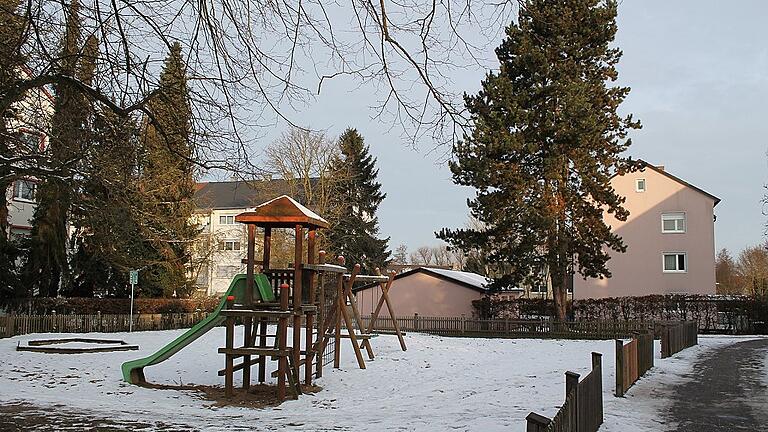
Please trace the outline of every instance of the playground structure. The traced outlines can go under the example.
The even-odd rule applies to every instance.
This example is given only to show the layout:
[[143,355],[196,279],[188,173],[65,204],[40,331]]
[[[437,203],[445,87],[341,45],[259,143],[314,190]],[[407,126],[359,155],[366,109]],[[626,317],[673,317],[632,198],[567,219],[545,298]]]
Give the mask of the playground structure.
[[[335,368],[340,367],[341,338],[350,340],[359,368],[365,369],[364,348],[369,359],[375,359],[371,339],[376,336],[372,331],[381,309],[386,305],[391,316],[395,316],[387,294],[395,274],[381,275],[377,268],[374,275],[360,275],[360,265],[355,265],[351,272],[345,267],[343,257],[338,257],[337,264],[327,264],[325,251],[317,251],[317,230],[328,228],[328,222],[291,198],[284,195],[257,206],[253,211],[237,214],[235,221],[246,225],[247,237],[246,274],[236,276],[216,310],[184,334],[150,356],[124,363],[122,369],[124,380],[136,384],[146,384],[143,368],[166,360],[212,328],[224,323],[226,329],[225,346],[217,349],[225,358],[225,367],[217,373],[225,378],[225,396],[234,395],[234,372],[242,371],[242,388],[247,391],[250,387],[252,366],[256,366],[258,384],[266,383],[269,361],[277,361],[277,368],[270,375],[277,378],[277,399],[283,401],[289,390],[295,398],[302,393],[301,380],[309,387],[314,378],[322,376],[323,368],[332,362]],[[272,229],[294,229],[294,259],[292,269],[271,269],[270,264]],[[379,282],[383,294],[367,327],[363,325],[352,288],[356,282]],[[263,229],[263,255],[260,261],[255,256],[257,228]],[[243,326],[242,342],[236,345],[235,327],[240,322]],[[407,349],[401,331],[395,328],[402,351]],[[292,329],[290,346],[288,339],[288,328]],[[262,267],[258,274],[256,266]],[[276,328],[276,333],[268,333]]]

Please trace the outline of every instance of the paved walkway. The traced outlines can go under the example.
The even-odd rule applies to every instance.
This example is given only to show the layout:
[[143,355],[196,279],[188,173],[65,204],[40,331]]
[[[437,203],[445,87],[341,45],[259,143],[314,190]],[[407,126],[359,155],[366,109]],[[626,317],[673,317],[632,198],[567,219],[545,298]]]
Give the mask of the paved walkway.
[[676,387],[669,415],[669,420],[678,424],[677,432],[764,431],[768,430],[768,358],[768,338],[735,343],[716,350],[696,363],[691,374],[691,380]]

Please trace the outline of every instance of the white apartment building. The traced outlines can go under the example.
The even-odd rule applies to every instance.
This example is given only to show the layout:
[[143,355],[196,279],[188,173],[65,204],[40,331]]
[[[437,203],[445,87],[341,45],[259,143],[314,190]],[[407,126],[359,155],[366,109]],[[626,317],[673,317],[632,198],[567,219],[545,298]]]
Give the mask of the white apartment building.
[[196,209],[194,219],[202,230],[194,259],[194,269],[196,273],[196,285],[198,295],[213,295],[226,291],[234,275],[245,272],[245,266],[242,262],[246,257],[246,235],[245,225],[234,222],[235,216],[249,210],[262,203],[284,194],[294,195],[289,184],[283,180],[267,180],[254,182],[236,181],[197,183],[195,197]]

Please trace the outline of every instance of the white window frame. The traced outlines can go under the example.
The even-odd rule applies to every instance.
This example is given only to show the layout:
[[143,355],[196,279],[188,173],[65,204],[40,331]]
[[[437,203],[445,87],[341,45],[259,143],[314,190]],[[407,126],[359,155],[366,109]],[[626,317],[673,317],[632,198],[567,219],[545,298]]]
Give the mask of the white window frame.
[[[219,218],[219,225],[234,225],[235,223],[234,218],[236,217],[233,215],[220,215]],[[223,218],[224,222],[221,222]],[[231,223],[229,222],[231,219]]]
[[[29,179],[19,179],[14,182],[13,187],[13,194],[12,199],[21,202],[27,202],[31,203],[35,202],[35,198],[37,191],[37,182]],[[25,183],[31,185],[32,193],[32,197],[28,198],[22,197],[20,193],[21,191],[20,183]]]
[[[639,178],[635,179],[635,191],[639,193],[645,192],[647,189],[647,180],[644,178]],[[643,187],[641,189],[640,186],[640,182],[642,182]]]
[[[686,233],[687,229],[687,216],[686,212],[667,212],[661,214],[661,232],[665,234],[681,234]],[[675,230],[666,230],[664,226],[664,221],[671,220],[675,221]],[[679,221],[682,220],[682,229],[679,228],[677,221]],[[682,218],[679,217],[681,214]]]
[[[662,269],[663,273],[675,273],[680,274],[687,273],[689,265],[686,252],[676,251],[678,252],[662,252]],[[680,266],[679,265],[678,257],[681,255],[684,257],[684,269],[682,270],[677,269],[673,270],[666,270],[666,257],[673,254],[676,258],[675,259],[676,267]]]
[[[241,250],[241,241],[237,239],[224,239],[226,240],[221,240],[219,244],[219,251],[230,252],[236,252]],[[228,243],[232,243],[232,247],[230,249],[226,248]],[[235,248],[235,245],[237,245],[237,248]]]

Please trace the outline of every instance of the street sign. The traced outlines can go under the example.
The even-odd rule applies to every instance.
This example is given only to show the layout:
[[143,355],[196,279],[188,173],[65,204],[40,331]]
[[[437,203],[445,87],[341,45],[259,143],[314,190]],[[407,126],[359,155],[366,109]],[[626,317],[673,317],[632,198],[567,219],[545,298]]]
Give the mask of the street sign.
[[133,315],[134,297],[134,293],[135,285],[138,284],[138,278],[139,270],[129,270],[129,279],[131,287],[130,315],[129,332],[132,332],[133,322]]

